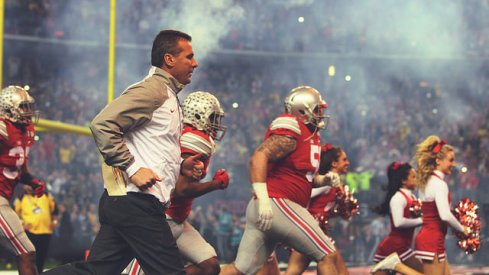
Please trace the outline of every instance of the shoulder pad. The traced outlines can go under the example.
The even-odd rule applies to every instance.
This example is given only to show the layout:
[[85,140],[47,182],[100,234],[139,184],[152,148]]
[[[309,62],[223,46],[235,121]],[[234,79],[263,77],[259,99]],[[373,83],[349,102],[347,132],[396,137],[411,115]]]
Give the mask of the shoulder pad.
[[182,148],[183,148],[202,154],[209,156],[214,153],[215,149],[215,144],[211,141],[204,138],[204,137],[192,132],[187,132],[182,135],[180,140]]
[[8,139],[8,132],[6,123],[2,120],[0,120],[0,137],[2,137],[4,139]]
[[283,116],[285,117],[279,117],[272,121],[270,128],[270,130],[285,129],[290,130],[299,135],[301,134],[301,132],[298,121],[293,117]]

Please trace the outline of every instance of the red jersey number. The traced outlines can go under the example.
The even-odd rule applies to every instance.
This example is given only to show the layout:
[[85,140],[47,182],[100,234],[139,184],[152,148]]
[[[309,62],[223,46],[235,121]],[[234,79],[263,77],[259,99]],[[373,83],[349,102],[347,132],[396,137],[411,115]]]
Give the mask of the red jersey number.
[[8,167],[4,167],[3,171],[3,175],[7,178],[12,180],[17,178],[19,174],[19,172],[24,164],[25,160],[26,155],[27,156],[29,150],[28,146],[25,151],[24,151],[23,147],[19,146],[10,149],[8,155],[11,157],[17,158],[16,163],[16,169],[9,169]]
[[320,152],[321,148],[319,145],[311,144],[310,152],[310,156],[311,166],[315,168],[314,172],[308,172],[306,175],[306,177],[309,182],[313,182],[314,175],[315,175],[319,168],[320,164]]

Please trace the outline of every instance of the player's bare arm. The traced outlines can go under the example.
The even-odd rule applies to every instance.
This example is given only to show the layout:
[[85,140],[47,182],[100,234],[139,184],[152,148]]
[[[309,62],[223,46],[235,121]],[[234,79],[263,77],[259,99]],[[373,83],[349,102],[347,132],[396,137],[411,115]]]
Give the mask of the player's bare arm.
[[221,189],[221,185],[220,182],[212,180],[207,182],[200,182],[191,177],[179,176],[176,184],[175,191],[175,195],[178,197],[193,198],[198,197],[205,194],[215,190]]
[[296,149],[297,142],[293,137],[285,135],[273,135],[268,138],[257,148],[257,152],[261,152],[265,154],[269,162],[273,162],[282,159],[291,153]]
[[[210,181],[206,182],[199,182],[199,179],[192,177],[180,175],[177,181],[175,188],[175,195],[178,197],[195,198],[215,190],[224,189],[222,182],[214,179]],[[193,155],[187,153],[181,156],[185,159]],[[205,155],[202,155],[201,160],[206,157]]]
[[[189,177],[182,175],[180,175],[177,180],[175,187],[175,195],[178,197],[190,197],[190,193],[194,184],[198,184],[198,180],[193,178],[194,177]],[[187,158],[193,154],[184,153],[183,155],[182,153],[182,158],[186,159]]]
[[293,137],[284,135],[272,135],[265,140],[257,149],[253,155],[250,160],[250,176],[252,182],[266,182],[266,176],[267,166],[268,162],[275,162],[285,157],[291,153],[296,149],[297,142]]
[[202,157],[202,154],[198,154],[194,155],[191,155],[187,157],[182,161],[180,170],[180,174],[187,177],[192,177],[196,180],[200,180],[203,173],[204,165],[205,164],[201,161]]

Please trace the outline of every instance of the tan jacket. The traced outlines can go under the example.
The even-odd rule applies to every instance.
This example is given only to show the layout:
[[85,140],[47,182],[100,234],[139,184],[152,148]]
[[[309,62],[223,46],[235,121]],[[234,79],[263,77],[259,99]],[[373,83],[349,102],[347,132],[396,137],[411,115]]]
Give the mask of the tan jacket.
[[[130,178],[139,168],[144,167],[152,169],[162,180],[149,190],[143,192],[153,194],[165,204],[169,199],[169,195],[173,188],[179,173],[181,159],[179,143],[182,126],[182,111],[178,102],[177,93],[184,87],[168,73],[160,68],[152,67],[148,76],[143,80],[130,86],[117,98],[103,109],[93,120],[90,127],[98,148],[107,164],[125,171]],[[134,184],[129,183],[126,191],[141,192]]]

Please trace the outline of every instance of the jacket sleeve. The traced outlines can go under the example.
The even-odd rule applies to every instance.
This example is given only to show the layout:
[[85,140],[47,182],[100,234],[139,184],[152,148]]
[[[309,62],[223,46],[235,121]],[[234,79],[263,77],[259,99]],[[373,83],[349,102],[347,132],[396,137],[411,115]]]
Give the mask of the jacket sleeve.
[[134,161],[134,157],[129,151],[124,142],[124,135],[129,132],[145,124],[151,120],[154,111],[164,103],[168,98],[168,92],[166,86],[144,81],[130,87],[120,96],[106,106],[92,121],[90,127],[97,146],[107,165],[119,168],[125,171]]
[[18,198],[17,197],[14,201],[14,210],[17,214],[20,218],[21,217],[22,207],[21,197],[20,199]]

